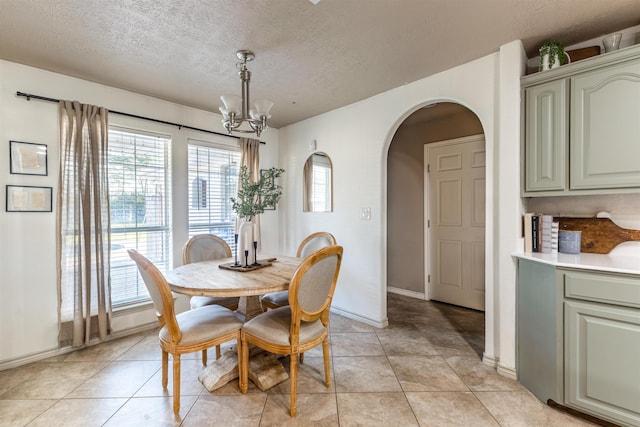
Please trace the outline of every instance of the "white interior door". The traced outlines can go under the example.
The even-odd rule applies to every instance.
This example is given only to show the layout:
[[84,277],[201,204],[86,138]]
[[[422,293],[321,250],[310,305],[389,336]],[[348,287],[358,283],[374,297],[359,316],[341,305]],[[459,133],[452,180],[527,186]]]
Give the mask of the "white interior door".
[[483,135],[468,137],[425,145],[425,188],[428,194],[425,195],[427,217],[425,227],[427,231],[427,243],[425,264],[427,268],[427,281],[426,288],[431,299],[484,311],[485,300],[485,143]]

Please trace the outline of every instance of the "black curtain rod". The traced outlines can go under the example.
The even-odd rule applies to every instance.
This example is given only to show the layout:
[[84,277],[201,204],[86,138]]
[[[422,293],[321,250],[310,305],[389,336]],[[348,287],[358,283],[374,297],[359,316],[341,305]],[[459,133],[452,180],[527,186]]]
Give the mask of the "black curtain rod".
[[[223,136],[238,139],[241,137],[235,135],[231,135],[214,131],[198,128],[180,124],[147,117],[112,110],[108,110],[110,114],[115,114],[132,118],[140,119],[157,123],[174,126],[178,127],[180,129],[184,128],[201,132]],[[32,94],[24,93],[19,91],[15,94],[18,96],[24,97],[28,100],[35,99],[56,103],[60,103],[60,99],[51,98]],[[267,143],[260,141],[262,145]]]

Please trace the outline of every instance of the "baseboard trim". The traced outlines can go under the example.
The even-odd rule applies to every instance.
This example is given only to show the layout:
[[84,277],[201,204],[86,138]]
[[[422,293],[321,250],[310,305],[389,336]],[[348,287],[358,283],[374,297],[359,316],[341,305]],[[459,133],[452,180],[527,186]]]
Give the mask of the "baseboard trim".
[[387,286],[387,292],[401,295],[405,296],[419,299],[424,300],[428,300],[425,293],[410,291],[405,289]]
[[497,369],[498,365],[498,359],[488,356],[485,354],[483,354],[483,357],[482,362],[486,365],[491,367],[495,369]]
[[[49,358],[66,354],[102,343],[97,341],[94,341],[85,346],[76,348],[72,347],[68,347],[51,349],[36,353],[30,354],[13,359],[10,359],[0,363],[0,371],[16,368],[28,364],[44,360]],[[154,329],[158,327],[157,322],[153,322],[111,334],[104,342],[121,338]]]
[[497,373],[503,376],[517,381],[517,373],[515,369],[502,366],[498,363],[497,369]]
[[69,353],[76,349],[69,348],[57,349],[52,349],[41,352],[30,354],[13,359],[10,359],[0,363],[0,371],[16,368],[27,364],[37,362],[48,358],[57,356]]
[[357,315],[353,313],[346,311],[334,306],[331,307],[331,312],[338,314],[342,316],[368,324],[378,328],[384,328],[388,326],[388,318],[386,318],[382,321],[377,321]]

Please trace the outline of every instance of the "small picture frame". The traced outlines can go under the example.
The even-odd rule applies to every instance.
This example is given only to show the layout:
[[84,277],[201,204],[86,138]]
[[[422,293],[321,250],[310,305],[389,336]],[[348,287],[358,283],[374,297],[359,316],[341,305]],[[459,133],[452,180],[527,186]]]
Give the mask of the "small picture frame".
[[48,174],[47,163],[47,145],[34,143],[15,141],[10,141],[10,174],[37,175],[45,176]]
[[19,186],[13,185],[6,185],[6,212],[52,212],[52,187]]

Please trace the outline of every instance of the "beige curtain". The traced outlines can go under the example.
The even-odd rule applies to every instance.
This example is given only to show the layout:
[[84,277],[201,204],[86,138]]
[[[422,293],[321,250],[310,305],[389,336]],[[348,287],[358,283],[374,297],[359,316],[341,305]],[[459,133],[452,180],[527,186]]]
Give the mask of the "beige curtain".
[[[249,173],[249,180],[256,183],[259,179],[259,146],[260,144],[259,140],[248,138],[239,138],[239,146],[241,150],[241,166],[246,166]],[[258,243],[258,249],[261,249],[261,237],[260,216],[258,215],[253,219],[254,225],[254,232],[257,234],[253,237]],[[237,230],[243,221],[243,220],[239,220],[237,223]]]
[[59,345],[76,347],[88,344],[90,339],[98,338],[102,341],[110,332],[111,303],[110,298],[110,227],[108,185],[108,155],[107,148],[108,126],[108,111],[104,108],[79,103],[75,101],[60,101],[59,108],[60,134],[60,167],[58,188],[56,225],[57,231],[57,267],[59,334]]

